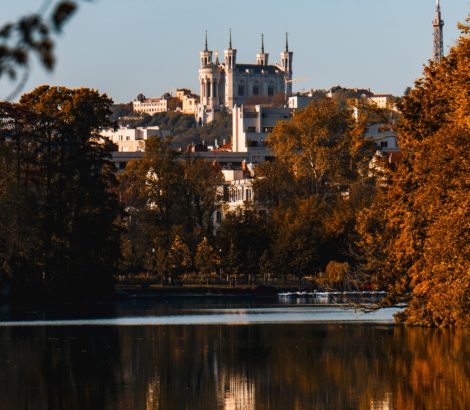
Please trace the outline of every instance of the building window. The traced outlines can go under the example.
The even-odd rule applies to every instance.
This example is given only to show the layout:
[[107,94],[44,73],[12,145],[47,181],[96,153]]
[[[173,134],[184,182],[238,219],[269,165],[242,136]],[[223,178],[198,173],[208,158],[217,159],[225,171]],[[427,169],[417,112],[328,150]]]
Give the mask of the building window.
[[246,128],[246,132],[256,132],[256,127],[252,126],[250,126]]
[[217,223],[221,223],[222,221],[222,215],[220,211],[217,211],[216,214],[216,221]]
[[252,191],[251,189],[247,189],[246,192],[246,199],[247,201],[251,201],[252,199]]
[[271,83],[269,86],[268,84],[268,96],[273,96],[274,94],[274,87]]
[[239,84],[238,87],[238,96],[244,96],[244,84]]
[[386,148],[388,147],[388,143],[387,141],[383,141],[380,143],[380,147],[382,148]]
[[253,95],[259,95],[259,87],[256,83],[254,86],[253,84]]

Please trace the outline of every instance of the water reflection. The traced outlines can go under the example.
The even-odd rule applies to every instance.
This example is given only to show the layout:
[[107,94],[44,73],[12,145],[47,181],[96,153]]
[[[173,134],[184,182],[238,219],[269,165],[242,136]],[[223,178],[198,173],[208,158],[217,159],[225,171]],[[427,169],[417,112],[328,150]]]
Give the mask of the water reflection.
[[468,329],[452,331],[402,328],[376,325],[282,324],[265,325],[221,326],[217,325],[142,327],[62,327],[0,328],[0,397],[2,409],[231,409],[307,409],[311,408],[346,409],[470,409],[470,402]]

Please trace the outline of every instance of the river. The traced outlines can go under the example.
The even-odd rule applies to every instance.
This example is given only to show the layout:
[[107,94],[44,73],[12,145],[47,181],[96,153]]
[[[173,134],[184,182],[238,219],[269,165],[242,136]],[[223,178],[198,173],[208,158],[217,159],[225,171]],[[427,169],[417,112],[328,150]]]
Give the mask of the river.
[[225,299],[200,297],[153,300],[133,300],[84,308],[41,309],[0,307],[0,409],[153,409],[231,409],[463,409],[470,408],[469,330],[406,329],[393,324],[393,309],[367,314],[340,306],[279,303],[274,299],[251,298]]

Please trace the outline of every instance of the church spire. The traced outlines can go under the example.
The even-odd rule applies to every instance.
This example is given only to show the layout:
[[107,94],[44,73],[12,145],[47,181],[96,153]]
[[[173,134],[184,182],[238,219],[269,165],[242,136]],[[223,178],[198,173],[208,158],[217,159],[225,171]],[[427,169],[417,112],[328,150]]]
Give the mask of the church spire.
[[285,36],[286,34],[285,47],[285,52],[289,52],[288,36],[288,34],[286,31]]
[[231,28],[229,28],[229,48],[231,51],[232,47],[232,35]]
[[204,51],[208,51],[208,44],[207,29],[205,32],[205,47]]
[[436,0],[436,6],[435,17],[433,22],[434,34],[434,41],[433,60],[439,63],[444,55],[443,46],[443,32],[444,22],[441,15],[440,2],[439,0]]
[[256,56],[257,60],[257,64],[262,66],[266,66],[268,65],[269,53],[265,53],[264,42],[264,35],[262,32],[261,37],[261,47],[260,54],[259,52]]

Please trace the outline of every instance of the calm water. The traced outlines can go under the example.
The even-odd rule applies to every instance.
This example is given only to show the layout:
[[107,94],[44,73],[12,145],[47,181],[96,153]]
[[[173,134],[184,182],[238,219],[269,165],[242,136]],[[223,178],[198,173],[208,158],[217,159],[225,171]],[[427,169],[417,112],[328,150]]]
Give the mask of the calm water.
[[93,306],[87,310],[40,311],[29,309],[0,309],[0,409],[252,409],[470,409],[469,331],[455,330],[404,329],[392,325],[392,311],[382,311],[369,315],[333,306],[277,305],[275,300],[240,300],[222,304],[216,300],[194,299],[183,302],[171,301],[160,303],[141,301],[121,303],[114,306]]

